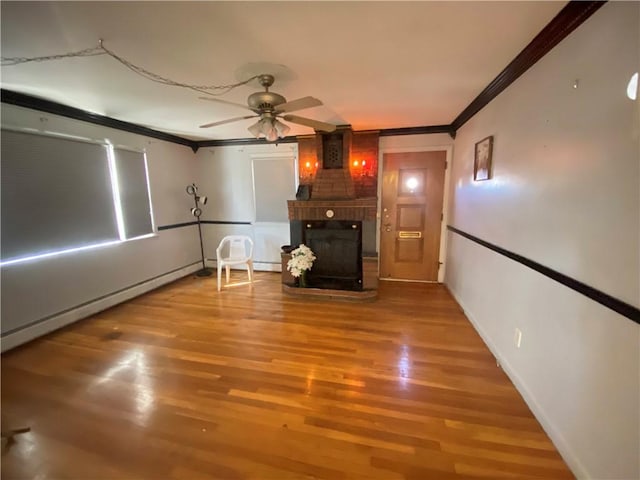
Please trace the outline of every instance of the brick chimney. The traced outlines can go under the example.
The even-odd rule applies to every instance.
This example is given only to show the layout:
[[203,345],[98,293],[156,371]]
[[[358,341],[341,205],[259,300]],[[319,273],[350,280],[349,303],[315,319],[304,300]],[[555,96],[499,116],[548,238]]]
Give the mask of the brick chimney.
[[350,128],[339,128],[335,132],[327,134],[318,134],[316,138],[317,161],[318,167],[312,187],[311,199],[317,200],[338,199],[343,200],[356,198],[355,190],[349,167],[349,160],[351,156],[352,132]]
[[[377,189],[377,178],[378,132],[353,132],[350,126],[344,126],[331,133],[318,133],[313,137],[298,137],[299,151],[300,184],[311,186],[311,195],[309,200],[288,200],[289,220],[375,220],[376,216],[377,200],[375,196]],[[354,153],[357,157],[359,168],[351,165]],[[366,158],[366,169],[362,167]]]

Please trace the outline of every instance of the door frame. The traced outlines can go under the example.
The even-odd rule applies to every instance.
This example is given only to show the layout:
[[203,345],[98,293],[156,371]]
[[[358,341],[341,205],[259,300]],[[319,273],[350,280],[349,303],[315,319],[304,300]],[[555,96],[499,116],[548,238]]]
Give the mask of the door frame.
[[[441,262],[441,267],[438,272],[438,283],[443,283],[446,269],[446,248],[447,244],[446,237],[447,228],[449,213],[450,182],[453,160],[453,144],[448,145],[434,146],[398,147],[379,148],[378,171],[378,190],[377,192],[378,200],[376,220],[376,247],[379,256],[381,254],[380,247],[380,238],[382,198],[382,182],[381,180],[384,170],[384,154],[391,153],[427,152],[434,151],[445,151],[447,165],[445,171],[443,198],[443,220],[441,224],[439,262]],[[400,280],[388,279],[391,281],[406,281]],[[379,259],[378,267],[381,263]],[[417,282],[412,279],[411,282]]]

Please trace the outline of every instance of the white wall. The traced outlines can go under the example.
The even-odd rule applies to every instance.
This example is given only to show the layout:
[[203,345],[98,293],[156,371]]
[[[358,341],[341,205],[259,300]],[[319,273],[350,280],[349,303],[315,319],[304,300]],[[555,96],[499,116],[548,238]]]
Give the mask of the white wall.
[[[250,236],[254,241],[254,264],[256,270],[281,271],[280,247],[290,243],[289,222],[256,222],[254,191],[254,182],[258,181],[267,183],[271,180],[279,185],[283,182],[267,178],[255,179],[253,175],[252,162],[262,159],[289,158],[297,163],[297,144],[264,145],[209,147],[201,148],[196,155],[198,162],[199,175],[198,186],[203,195],[209,195],[209,201],[203,210],[202,220],[221,222],[221,224],[203,224],[203,240],[205,247],[205,256],[209,259],[215,259],[215,249],[224,235],[243,234]],[[295,187],[285,196],[289,199],[295,199]],[[281,207],[286,210],[286,201]],[[246,224],[232,224],[239,221]]]
[[[627,82],[639,67],[640,7],[638,3],[609,2],[460,129],[455,143],[450,224],[475,236],[543,264],[635,306],[640,306],[640,147],[638,137],[639,104],[626,97]],[[447,285],[508,373],[573,470],[581,478],[640,478],[640,326],[558,283],[454,233],[449,233]],[[474,143],[490,135],[494,136],[493,179],[482,182],[472,181]],[[523,332],[521,348],[516,348],[514,338],[515,327]]]
[[[142,293],[146,287],[138,285],[153,279],[147,290],[161,283],[186,274],[200,257],[198,239],[194,226],[157,232],[155,237],[134,240],[106,247],[5,266],[1,270],[2,320],[2,350],[6,349],[124,300],[130,287],[136,286],[129,296]],[[107,139],[115,144],[146,151],[149,165],[150,187],[156,227],[192,221],[189,211],[190,199],[185,192],[185,187],[197,177],[197,163],[191,148],[11,105],[2,104],[2,125],[17,128],[26,128],[73,135],[99,140]]]

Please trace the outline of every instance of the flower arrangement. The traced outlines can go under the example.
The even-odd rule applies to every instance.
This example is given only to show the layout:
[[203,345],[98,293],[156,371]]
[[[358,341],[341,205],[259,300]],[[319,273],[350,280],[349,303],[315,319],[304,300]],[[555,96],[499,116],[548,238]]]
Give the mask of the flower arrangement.
[[312,250],[304,244],[300,244],[299,247],[291,251],[291,258],[287,264],[287,269],[291,272],[292,276],[300,279],[301,286],[304,286],[305,282],[305,272],[311,269],[314,261],[316,257]]

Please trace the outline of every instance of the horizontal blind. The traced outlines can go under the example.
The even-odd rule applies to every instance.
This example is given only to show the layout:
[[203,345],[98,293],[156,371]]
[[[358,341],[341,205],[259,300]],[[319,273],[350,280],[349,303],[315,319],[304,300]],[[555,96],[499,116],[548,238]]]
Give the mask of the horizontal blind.
[[3,130],[1,132],[1,239],[0,253],[2,261],[118,240],[118,234],[109,167],[107,146],[71,139]]
[[253,165],[255,200],[256,222],[288,222],[287,200],[295,199],[296,187],[295,161],[293,157],[286,158],[253,158]]
[[125,234],[125,238],[129,239],[153,233],[153,229],[149,191],[146,171],[145,158],[143,153],[119,149],[115,149],[114,153],[120,197]]

